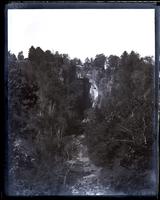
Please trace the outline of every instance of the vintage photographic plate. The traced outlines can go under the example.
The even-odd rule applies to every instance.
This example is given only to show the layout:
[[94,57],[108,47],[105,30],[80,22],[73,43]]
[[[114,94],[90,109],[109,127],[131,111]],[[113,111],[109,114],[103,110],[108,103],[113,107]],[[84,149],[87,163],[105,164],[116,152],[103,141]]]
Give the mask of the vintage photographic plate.
[[5,72],[7,83],[6,94],[8,98],[6,104],[7,111],[6,132],[7,136],[6,154],[7,166],[5,172],[5,191],[8,196],[107,196],[158,196],[158,139],[158,102],[159,30],[159,9],[155,3],[11,3],[6,6],[6,33],[7,34]]

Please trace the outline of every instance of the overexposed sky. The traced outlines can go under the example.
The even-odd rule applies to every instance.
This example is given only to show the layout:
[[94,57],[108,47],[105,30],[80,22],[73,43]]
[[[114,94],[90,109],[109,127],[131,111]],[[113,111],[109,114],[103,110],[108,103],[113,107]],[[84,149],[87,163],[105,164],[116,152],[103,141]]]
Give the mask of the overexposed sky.
[[33,45],[35,47],[40,47],[44,50],[59,51],[59,53],[68,53],[71,58],[77,57],[83,60],[87,57],[94,57],[98,54],[103,53],[107,56],[113,54],[120,56],[123,52],[125,50],[129,52],[133,50],[137,52],[142,56],[150,56],[155,54],[155,32],[154,9],[12,9],[8,11],[8,50],[17,55],[19,51],[23,51],[25,57],[27,57],[29,48]]

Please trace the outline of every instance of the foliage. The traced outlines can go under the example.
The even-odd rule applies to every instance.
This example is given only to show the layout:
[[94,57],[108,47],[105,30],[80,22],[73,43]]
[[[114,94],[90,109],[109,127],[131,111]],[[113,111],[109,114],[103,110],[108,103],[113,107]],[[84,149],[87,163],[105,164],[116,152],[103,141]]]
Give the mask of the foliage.
[[[17,193],[23,193],[20,185],[32,185],[32,189],[28,189],[28,193],[36,193],[39,187],[42,187],[45,182],[45,187],[50,187],[50,193],[56,193],[58,194],[63,186],[63,180],[67,169],[66,162],[71,155],[71,147],[68,146],[72,141],[64,142],[73,135],[82,133],[81,122],[84,110],[87,108],[89,95],[89,83],[87,79],[81,80],[76,77],[76,64],[77,60],[70,60],[67,55],[62,55],[57,52],[53,54],[49,51],[44,52],[40,47],[35,48],[32,46],[29,51],[28,59],[24,59],[22,51],[18,55],[18,60],[13,54],[9,53],[8,58],[9,78],[8,76],[9,102],[9,122],[10,126],[9,131],[9,153],[10,157],[9,162],[10,169],[9,176],[11,193],[13,191]],[[46,192],[42,189],[38,190],[43,192]],[[27,190],[25,186],[23,191]],[[82,61],[78,60],[78,64]],[[52,184],[50,183],[50,179],[52,180]],[[83,102],[85,100],[85,105]]]
[[[134,180],[135,174],[133,171],[139,173],[140,182],[127,181],[127,177],[123,177],[123,181],[119,181],[119,177],[124,176],[120,173],[114,177],[113,186],[118,189],[119,188],[123,191],[126,187],[131,189],[135,183],[137,190],[141,187],[142,182],[145,180],[143,176],[141,177],[140,173],[145,172],[152,169],[153,143],[154,140],[153,131],[153,61],[141,57],[133,51],[129,54],[125,51],[121,57],[111,56],[108,59],[108,65],[105,76],[98,81],[104,83],[99,88],[102,94],[99,100],[99,104],[95,109],[95,111],[89,114],[90,121],[86,124],[85,131],[87,138],[90,157],[96,165],[106,168],[114,170],[116,165],[118,165],[117,170],[123,168],[130,171],[130,179]],[[110,89],[106,86],[111,85]],[[125,181],[125,188],[123,187]]]
[[[119,57],[115,55],[106,56],[102,54],[97,55],[94,59],[86,58],[84,65],[79,58],[70,59],[67,54],[52,53],[48,50],[44,52],[40,47],[34,48],[33,46],[29,49],[28,58],[24,59],[23,52],[20,52],[17,57],[9,52],[8,55],[8,84],[9,148],[9,193],[14,194],[59,194],[67,188],[65,184],[66,176],[68,169],[67,161],[71,160],[75,150],[73,148],[73,137],[85,133],[89,156],[93,163],[103,168],[106,173],[110,169],[113,175],[110,179],[108,175],[102,174],[104,183],[109,179],[112,186],[118,190],[123,190],[124,182],[129,191],[143,188],[142,182],[146,181],[145,176],[152,167],[153,141],[154,143],[153,132],[153,62],[152,57],[147,57],[143,58],[138,54],[134,52],[129,53],[125,52]],[[96,106],[92,107],[90,92],[91,84],[88,79],[94,80],[98,88],[98,100]],[[126,169],[129,177],[123,176]],[[77,76],[78,69],[81,76]]]

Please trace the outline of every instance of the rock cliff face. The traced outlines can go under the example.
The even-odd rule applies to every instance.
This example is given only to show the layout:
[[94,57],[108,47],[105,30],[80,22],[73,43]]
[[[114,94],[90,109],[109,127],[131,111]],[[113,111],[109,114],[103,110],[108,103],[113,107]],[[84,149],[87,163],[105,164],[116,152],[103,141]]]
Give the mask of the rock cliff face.
[[91,86],[90,91],[90,93],[92,101],[92,107],[95,107],[97,103],[98,97],[99,95],[98,88],[94,79],[90,79]]

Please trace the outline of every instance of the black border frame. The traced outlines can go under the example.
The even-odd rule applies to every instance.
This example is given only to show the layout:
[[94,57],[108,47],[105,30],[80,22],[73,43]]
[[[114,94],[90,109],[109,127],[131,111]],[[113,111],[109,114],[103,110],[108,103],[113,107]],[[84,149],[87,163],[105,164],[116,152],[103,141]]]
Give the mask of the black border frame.
[[40,3],[42,2],[24,3],[11,3],[7,5],[7,8],[10,9],[106,9],[104,8],[113,9],[118,8],[120,9],[127,8],[145,9],[143,8],[148,9],[155,8],[156,4],[155,2],[144,3],[128,2],[116,2],[116,3],[112,1],[113,2],[99,2],[101,1],[94,2],[96,1],[88,2],[76,1],[75,3],[71,2],[66,2],[62,1],[64,2],[48,2]]
[[[157,190],[157,194],[154,196],[131,196],[133,197],[125,196],[101,196],[109,199],[121,197],[130,199],[131,198],[143,198],[141,199],[148,198],[158,198],[159,194],[159,129],[158,112],[159,90],[159,81],[160,59],[160,8],[156,2],[138,2],[140,3],[134,2],[96,2],[77,2],[79,1],[73,2],[43,2],[44,3],[38,2],[32,2],[20,3],[22,2],[9,3],[4,6],[4,70],[3,68],[4,97],[3,102],[5,103],[4,106],[5,115],[4,116],[4,140],[8,140],[8,115],[7,117],[8,109],[8,89],[7,84],[8,76],[7,72],[8,72],[7,66],[8,66],[7,56],[8,48],[8,37],[7,33],[8,33],[7,27],[8,25],[7,20],[8,22],[7,14],[9,9],[154,9],[155,11],[155,62],[154,79],[155,77],[154,86],[155,91],[154,98],[154,110],[155,108],[154,117],[154,133],[157,139],[156,144],[154,149],[156,154]],[[29,198],[27,197],[18,196],[16,197],[12,196],[8,196],[5,190],[7,183],[4,176],[6,175],[6,169],[4,169],[3,179],[4,185],[2,189],[1,198]],[[7,151],[7,142],[5,142],[5,145],[1,145],[5,147],[4,165],[2,166],[7,166],[7,157],[6,159]],[[44,198],[57,197],[62,197],[60,196],[43,196]],[[80,197],[78,196],[64,196],[67,197]],[[85,196],[80,196],[83,197],[87,198]],[[41,197],[39,195],[38,199]],[[28,196],[32,198],[32,196]],[[37,198],[36,196],[33,198]]]

